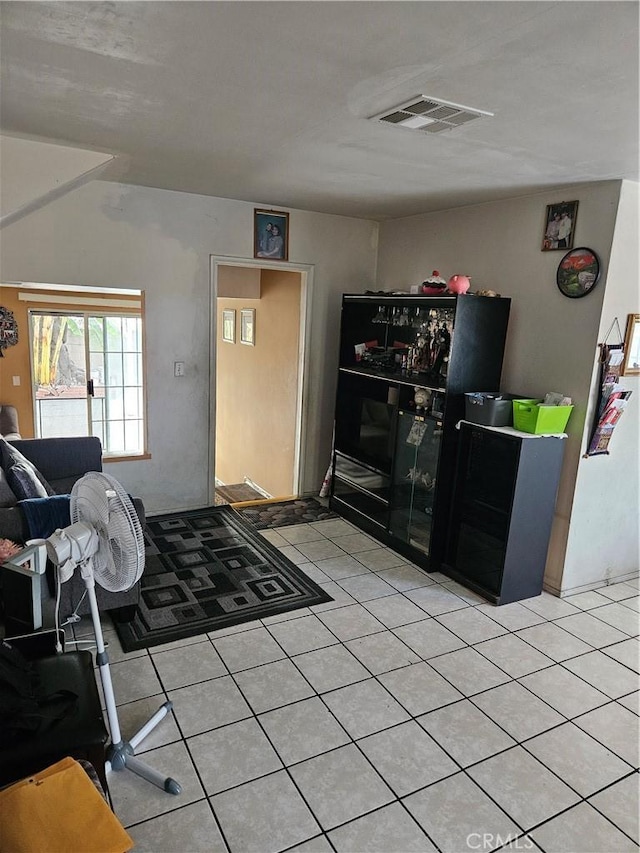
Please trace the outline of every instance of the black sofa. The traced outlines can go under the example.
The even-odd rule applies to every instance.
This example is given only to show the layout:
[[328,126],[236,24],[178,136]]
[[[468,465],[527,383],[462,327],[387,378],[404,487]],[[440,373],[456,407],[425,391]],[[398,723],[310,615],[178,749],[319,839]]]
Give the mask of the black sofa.
[[[76,481],[89,471],[102,471],[102,446],[98,437],[68,437],[58,438],[13,440],[9,443],[14,447],[36,467],[56,494],[68,494]],[[101,611],[112,611],[113,617],[123,622],[133,618],[140,597],[140,584],[138,581],[130,590],[116,593],[108,592],[96,584],[97,601]],[[0,506],[0,538],[10,539],[18,544],[24,544],[31,537],[26,518],[18,503],[11,506]],[[78,573],[61,586],[60,613],[62,621],[74,611],[85,590],[84,583]],[[143,529],[145,525],[144,505],[139,498],[132,498]],[[91,611],[86,597],[76,612],[83,616]]]

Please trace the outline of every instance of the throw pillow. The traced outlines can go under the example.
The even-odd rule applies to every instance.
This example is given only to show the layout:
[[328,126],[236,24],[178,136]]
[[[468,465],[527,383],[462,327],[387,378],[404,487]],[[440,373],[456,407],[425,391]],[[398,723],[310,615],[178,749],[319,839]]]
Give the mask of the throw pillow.
[[[0,465],[4,470],[9,484],[18,499],[49,496],[55,493],[44,477],[30,461],[18,450],[4,439],[0,437]],[[11,470],[18,463],[21,467],[16,477],[12,477]],[[35,485],[34,481],[38,482],[41,488]],[[24,488],[17,483],[26,484]],[[25,494],[25,489],[30,493]],[[24,472],[29,472],[29,476]]]
[[21,462],[15,462],[6,472],[8,482],[15,495],[21,500],[31,498],[47,498],[48,494],[43,484],[36,475],[36,469]]
[[4,469],[0,467],[0,508],[7,508],[15,505],[17,501],[17,497],[10,487],[5,474]]

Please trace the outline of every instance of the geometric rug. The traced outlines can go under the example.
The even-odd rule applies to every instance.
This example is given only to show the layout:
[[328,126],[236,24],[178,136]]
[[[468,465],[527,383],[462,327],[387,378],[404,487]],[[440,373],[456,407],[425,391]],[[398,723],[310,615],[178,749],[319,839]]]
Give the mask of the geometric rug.
[[299,499],[273,503],[266,503],[244,508],[237,507],[236,511],[246,520],[251,522],[256,529],[264,529],[340,518],[340,516],[330,510],[314,498],[299,498]]
[[130,623],[113,622],[125,652],[151,647],[260,618],[332,600],[330,596],[243,520],[236,511],[226,505],[148,518],[145,529],[146,565],[141,581],[141,597],[135,617]]

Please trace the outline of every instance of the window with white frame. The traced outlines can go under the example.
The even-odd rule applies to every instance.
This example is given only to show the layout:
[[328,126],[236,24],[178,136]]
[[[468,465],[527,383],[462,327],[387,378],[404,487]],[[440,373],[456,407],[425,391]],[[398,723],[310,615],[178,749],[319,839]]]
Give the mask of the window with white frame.
[[145,424],[143,338],[143,323],[140,311],[99,312],[77,311],[62,312],[31,309],[30,314],[31,356],[36,436],[53,437],[76,435],[94,435],[100,438],[105,456],[139,455],[145,453]]

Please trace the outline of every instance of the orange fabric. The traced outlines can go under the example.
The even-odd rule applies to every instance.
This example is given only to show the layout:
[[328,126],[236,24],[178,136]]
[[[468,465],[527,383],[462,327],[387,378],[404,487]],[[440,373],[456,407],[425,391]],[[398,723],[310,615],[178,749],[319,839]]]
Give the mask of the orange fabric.
[[0,853],[81,853],[125,853],[133,848],[134,843],[82,767],[73,758],[65,758],[46,769],[0,792]]

